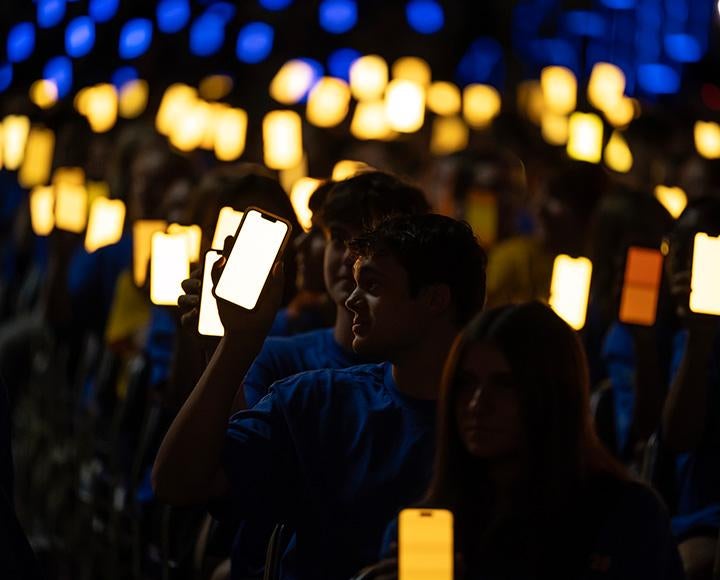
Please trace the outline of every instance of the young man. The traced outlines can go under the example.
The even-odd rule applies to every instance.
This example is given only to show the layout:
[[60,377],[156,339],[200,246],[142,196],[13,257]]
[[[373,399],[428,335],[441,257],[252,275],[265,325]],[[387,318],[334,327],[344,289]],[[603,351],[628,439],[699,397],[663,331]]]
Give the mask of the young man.
[[277,267],[255,312],[248,312],[223,301],[219,308],[226,332],[206,371],[166,435],[155,464],[153,480],[157,496],[170,503],[181,504],[203,501],[215,494],[228,494],[247,517],[286,522],[295,533],[282,562],[282,578],[346,578],[376,559],[385,525],[402,507],[418,500],[430,476],[434,433],[435,401],[445,358],[458,331],[484,303],[486,258],[468,225],[440,215],[418,215],[393,218],[349,244],[357,257],[353,271],[356,286],[345,303],[352,314],[353,349],[360,355],[390,362],[340,369],[305,372],[274,384],[267,395],[255,407],[235,414],[228,426],[227,419],[235,394],[237,375],[250,365],[271,323],[279,300],[282,275]]

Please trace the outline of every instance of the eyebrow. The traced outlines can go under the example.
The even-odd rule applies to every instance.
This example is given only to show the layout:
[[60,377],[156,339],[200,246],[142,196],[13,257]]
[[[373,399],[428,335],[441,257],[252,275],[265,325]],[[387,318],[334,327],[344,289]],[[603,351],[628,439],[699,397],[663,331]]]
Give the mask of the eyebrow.
[[359,260],[357,260],[353,267],[355,275],[359,277],[369,275],[375,275],[380,277],[384,276],[381,270],[374,266],[366,263],[363,263]]

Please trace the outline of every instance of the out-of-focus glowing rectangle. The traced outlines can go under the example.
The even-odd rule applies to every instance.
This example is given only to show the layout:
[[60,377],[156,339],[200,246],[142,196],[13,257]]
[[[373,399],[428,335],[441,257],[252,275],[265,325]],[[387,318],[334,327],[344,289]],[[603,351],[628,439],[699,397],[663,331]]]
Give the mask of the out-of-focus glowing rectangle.
[[91,208],[95,200],[99,198],[110,198],[110,193],[109,186],[106,182],[102,181],[88,181],[86,185],[88,196],[88,204]]
[[306,110],[307,121],[319,127],[334,127],[343,121],[347,115],[351,96],[349,86],[340,79],[329,77],[323,77],[316,84],[310,92]]
[[548,110],[558,115],[566,115],[571,113],[575,109],[577,94],[577,81],[574,74],[570,69],[560,66],[550,66],[544,68],[541,72],[541,86],[544,101]]
[[550,145],[562,146],[567,144],[569,130],[567,117],[562,115],[558,115],[550,111],[543,111],[541,115],[541,131],[543,139]]
[[155,122],[157,131],[164,135],[169,135],[178,118],[182,116],[187,108],[193,106],[197,98],[197,90],[187,85],[178,83],[172,85],[166,89],[159,107]]
[[306,232],[311,230],[312,225],[312,212],[308,205],[310,198],[321,182],[321,180],[307,177],[298,180],[294,185],[291,192],[290,199],[300,224]]
[[477,84],[472,84],[465,87],[463,94],[463,114],[466,120],[471,127],[478,129],[488,126],[495,117],[499,114],[502,104],[500,94],[495,88],[489,85]]
[[628,250],[619,314],[619,320],[624,323],[651,326],[655,323],[662,270],[663,257],[660,251],[648,248],[632,247]]
[[99,196],[91,205],[90,213],[85,240],[85,248],[87,252],[91,253],[103,247],[119,242],[122,236],[126,212],[125,203],[121,200],[112,200]]
[[59,167],[53,172],[52,183],[55,184],[66,183],[74,185],[84,185],[85,181],[85,174],[83,169],[79,167]]
[[331,179],[334,181],[341,181],[349,178],[363,171],[370,169],[370,166],[363,162],[351,160],[341,160],[334,165]]
[[33,128],[30,132],[28,137],[24,159],[18,175],[18,180],[21,186],[25,188],[30,188],[36,185],[41,185],[47,183],[49,179],[53,156],[55,140],[54,132],[50,129],[38,128]]
[[453,516],[450,511],[439,509],[405,509],[400,512],[398,523],[398,564],[399,580],[452,580],[454,564],[454,546]]
[[56,201],[55,208],[55,218],[56,228],[75,233],[83,233],[87,222],[87,192],[84,186],[67,183],[57,183],[55,186]]
[[427,61],[418,57],[406,56],[408,57],[402,57],[395,61],[392,66],[392,75],[394,79],[403,79],[415,82],[424,88],[429,85],[431,81],[431,69]]
[[143,113],[147,105],[149,89],[147,81],[140,79],[136,79],[126,83],[121,87],[119,95],[118,111],[120,116],[127,119],[132,119],[137,117]]
[[585,114],[576,112],[571,115],[569,122],[569,131],[567,147],[567,152],[570,157],[579,160],[594,163],[598,163],[602,157],[602,150],[603,128],[602,120],[596,115],[592,113]]
[[469,140],[469,128],[460,116],[445,116],[443,117],[437,117],[433,120],[430,147],[431,154],[439,156],[448,155],[463,150],[467,147]]
[[93,131],[99,133],[108,132],[115,124],[117,119],[118,109],[118,96],[114,86],[108,83],[104,83],[95,86],[91,90],[84,105],[86,117]]
[[702,156],[708,159],[715,159],[720,158],[720,125],[714,122],[696,121],[694,128],[694,139],[697,152]]
[[679,187],[670,187],[662,185],[657,185],[654,191],[654,195],[667,210],[671,214],[673,218],[677,219],[682,213],[687,205],[687,196],[683,189]]
[[5,168],[9,170],[17,170],[20,166],[24,157],[26,143],[30,129],[30,122],[27,116],[9,115],[3,120],[3,159]]
[[396,131],[407,133],[412,133],[418,131],[424,123],[425,99],[425,92],[422,86],[409,80],[398,79],[390,82],[387,87],[385,97],[386,115],[390,128]]
[[227,206],[220,210],[211,246],[214,249],[223,250],[225,239],[229,236],[234,236],[242,220],[244,212],[235,210],[231,207]]
[[186,236],[188,247],[188,255],[190,262],[195,263],[199,262],[200,258],[200,254],[202,237],[202,229],[197,225],[192,225],[186,226],[175,223],[168,225],[167,232],[169,234],[182,234]]
[[287,169],[298,165],[302,159],[303,152],[302,145],[302,125],[300,116],[293,111],[286,110],[270,111],[263,120],[263,131],[264,161],[266,166],[272,169]]
[[303,154],[303,157],[301,161],[297,166],[279,171],[279,181],[284,190],[289,196],[293,186],[300,178],[308,176],[308,163],[307,154]]
[[350,68],[350,85],[353,96],[359,101],[368,100],[376,100],[381,98],[388,81],[388,69],[386,61],[381,57],[377,55],[366,55],[354,61]]
[[139,287],[143,287],[146,281],[148,265],[150,261],[152,236],[158,232],[164,232],[167,226],[167,222],[163,220],[138,220],[133,225],[133,277],[135,284]]
[[222,161],[233,161],[241,156],[245,149],[248,117],[246,111],[237,108],[223,110],[217,114],[216,119],[214,146],[215,156]]
[[176,305],[179,297],[183,292],[181,283],[190,276],[187,238],[185,234],[165,234],[161,232],[155,232],[152,237],[152,243],[150,273],[150,296],[153,304],[170,306]]
[[460,91],[457,85],[444,81],[439,81],[431,84],[428,89],[427,98],[427,107],[434,113],[438,115],[456,115],[460,113],[462,104],[462,99]]
[[389,138],[393,133],[388,122],[384,101],[363,101],[357,103],[351,123],[350,129],[353,136],[361,140],[380,139],[380,140]]
[[593,106],[600,110],[606,110],[614,107],[622,100],[626,82],[624,72],[620,68],[613,64],[609,63],[599,62],[594,65],[588,83],[587,95],[590,102]]
[[605,163],[608,168],[619,173],[626,173],[632,168],[633,162],[633,156],[626,141],[618,131],[614,131],[611,136],[605,149],[604,156]]
[[699,233],[695,235],[694,244],[691,280],[690,309],[695,313],[715,315],[720,315],[720,236],[712,237],[705,233]]
[[213,283],[212,276],[212,268],[216,261],[223,256],[221,252],[214,250],[210,250],[205,254],[201,295],[201,299],[199,308],[198,329],[199,334],[207,336],[224,336],[224,328],[218,311],[217,302],[212,292]]
[[29,200],[31,223],[33,231],[37,236],[48,236],[52,231],[55,225],[54,206],[55,198],[54,191],[52,186],[37,186],[31,191]]
[[555,258],[551,283],[549,304],[561,318],[576,330],[582,329],[585,323],[592,270],[592,264],[589,259],[582,257],[575,259],[566,255],[560,255]]
[[198,100],[191,105],[186,106],[182,113],[174,122],[169,133],[169,138],[172,145],[183,152],[189,152],[200,147],[211,123],[212,108],[207,103]]
[[472,191],[468,193],[465,202],[465,219],[470,225],[478,240],[484,248],[489,248],[494,244],[497,238],[499,217],[497,200],[496,196],[491,193],[479,191]]

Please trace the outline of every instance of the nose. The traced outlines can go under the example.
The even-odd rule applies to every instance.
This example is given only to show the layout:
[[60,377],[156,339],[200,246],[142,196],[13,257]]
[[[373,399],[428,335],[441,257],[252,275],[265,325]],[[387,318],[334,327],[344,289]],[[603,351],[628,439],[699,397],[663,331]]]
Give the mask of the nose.
[[357,286],[352,292],[345,302],[345,307],[352,312],[356,314],[359,313],[359,304],[361,300],[360,294],[361,294],[360,290]]
[[353,267],[356,260],[356,256],[351,252],[346,245],[344,252],[342,260],[343,265],[351,269]]
[[479,413],[480,411],[493,412],[493,404],[490,390],[485,388],[485,385],[478,385],[474,391],[468,405],[469,410],[475,413]]

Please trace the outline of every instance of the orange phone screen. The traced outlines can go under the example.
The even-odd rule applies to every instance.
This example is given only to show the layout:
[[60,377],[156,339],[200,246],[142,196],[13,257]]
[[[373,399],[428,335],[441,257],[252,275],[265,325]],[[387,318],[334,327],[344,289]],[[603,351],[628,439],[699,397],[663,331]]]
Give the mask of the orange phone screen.
[[454,559],[453,536],[453,513],[443,509],[405,509],[400,512],[398,525],[399,573],[399,580],[452,580]]
[[655,323],[662,271],[663,256],[659,250],[647,248],[631,247],[628,252],[626,264],[624,282],[622,291],[619,318],[622,323],[650,326]]

